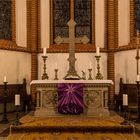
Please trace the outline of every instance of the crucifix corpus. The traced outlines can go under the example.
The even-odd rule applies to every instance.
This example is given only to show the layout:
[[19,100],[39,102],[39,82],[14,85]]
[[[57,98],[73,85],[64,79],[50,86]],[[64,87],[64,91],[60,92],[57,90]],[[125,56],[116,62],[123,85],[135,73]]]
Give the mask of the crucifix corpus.
[[89,41],[88,37],[86,36],[76,38],[75,35],[75,26],[76,24],[74,20],[72,19],[68,22],[69,30],[69,38],[62,38],[59,36],[56,37],[55,42],[58,44],[65,43],[69,43],[69,59],[68,57],[69,65],[69,69],[66,76],[63,78],[66,80],[77,80],[81,79],[79,75],[78,75],[76,70],[75,69],[75,60],[76,62],[75,53],[75,43],[80,43],[87,44]]

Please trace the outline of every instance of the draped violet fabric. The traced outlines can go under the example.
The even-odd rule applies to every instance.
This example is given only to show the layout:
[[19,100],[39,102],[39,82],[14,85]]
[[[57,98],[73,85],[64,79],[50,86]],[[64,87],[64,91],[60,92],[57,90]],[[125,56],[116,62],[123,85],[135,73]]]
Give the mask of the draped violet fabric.
[[64,114],[79,114],[83,112],[83,105],[84,107],[83,100],[83,84],[81,83],[59,83],[58,86],[58,112]]

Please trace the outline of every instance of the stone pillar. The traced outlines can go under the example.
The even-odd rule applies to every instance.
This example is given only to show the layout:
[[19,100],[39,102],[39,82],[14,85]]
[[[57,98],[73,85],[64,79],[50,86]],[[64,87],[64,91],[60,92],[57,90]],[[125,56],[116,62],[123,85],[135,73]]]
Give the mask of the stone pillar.
[[[107,69],[108,67],[108,79],[113,80],[115,82],[115,70],[114,55],[114,51],[117,46],[118,48],[118,0],[108,0],[107,7],[107,28],[108,36],[107,40],[108,54]],[[109,93],[109,107],[110,109],[114,109],[114,101],[115,87],[115,83],[114,84],[111,88],[110,86]]]
[[[38,78],[38,57],[37,53],[38,47],[38,0],[31,0],[31,80],[37,80]],[[36,90],[35,86],[31,86],[31,90],[32,98],[33,103],[35,103],[36,95]]]

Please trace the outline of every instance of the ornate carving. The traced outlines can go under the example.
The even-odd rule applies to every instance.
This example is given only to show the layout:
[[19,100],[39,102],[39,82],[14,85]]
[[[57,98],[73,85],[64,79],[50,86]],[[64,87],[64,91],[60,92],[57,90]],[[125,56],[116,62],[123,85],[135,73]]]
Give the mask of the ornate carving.
[[12,13],[11,15],[12,9],[12,0],[1,0],[0,3],[1,3],[0,6],[0,39],[12,40],[12,28],[11,24],[12,18],[11,20],[12,15],[11,17]]
[[85,93],[85,104],[88,108],[92,107],[93,108],[97,108],[95,109],[102,107],[102,95],[99,91],[95,90],[87,90]]
[[42,98],[42,103],[43,101],[42,105],[43,107],[48,108],[56,108],[57,104],[57,95],[56,91],[52,90],[47,90],[46,92],[45,90]]

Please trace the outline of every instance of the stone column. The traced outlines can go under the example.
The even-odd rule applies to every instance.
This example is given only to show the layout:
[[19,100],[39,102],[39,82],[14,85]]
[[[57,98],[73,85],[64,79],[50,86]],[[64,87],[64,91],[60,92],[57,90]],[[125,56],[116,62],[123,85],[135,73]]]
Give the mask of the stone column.
[[[108,79],[110,79],[114,81],[115,82],[115,68],[114,57],[114,51],[117,46],[118,48],[118,0],[108,0],[107,7],[107,28],[108,36],[107,40],[108,54],[108,59],[107,63],[108,71]],[[113,86],[109,88],[109,107],[110,109],[114,109],[114,101],[115,87],[115,83],[114,84]]]

